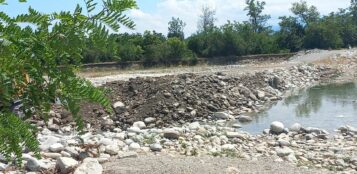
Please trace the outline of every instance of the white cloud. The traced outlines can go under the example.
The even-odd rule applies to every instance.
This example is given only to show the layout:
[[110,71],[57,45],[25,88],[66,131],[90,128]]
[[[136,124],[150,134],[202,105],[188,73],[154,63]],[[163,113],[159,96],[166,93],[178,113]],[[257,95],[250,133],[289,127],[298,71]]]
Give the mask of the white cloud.
[[[197,22],[201,13],[202,6],[207,5],[212,8],[216,9],[216,16],[217,20],[216,25],[221,25],[227,22],[227,20],[235,21],[242,21],[247,20],[246,13],[244,10],[245,6],[245,0],[161,0],[156,4],[156,8],[151,13],[145,12],[139,9],[131,10],[129,14],[137,24],[135,32],[142,32],[146,30],[155,30],[166,34],[168,22],[170,21],[171,17],[178,17],[184,21],[187,24],[185,28],[185,34],[189,35],[193,33],[197,30]],[[292,3],[299,0],[266,0],[266,7],[264,13],[270,14],[272,18],[269,22],[270,25],[277,25],[279,16],[290,15],[289,9]],[[345,8],[349,6],[350,0],[332,0],[321,2],[321,0],[307,0],[309,5],[315,5],[322,14],[328,14],[329,12],[336,11],[340,8]]]

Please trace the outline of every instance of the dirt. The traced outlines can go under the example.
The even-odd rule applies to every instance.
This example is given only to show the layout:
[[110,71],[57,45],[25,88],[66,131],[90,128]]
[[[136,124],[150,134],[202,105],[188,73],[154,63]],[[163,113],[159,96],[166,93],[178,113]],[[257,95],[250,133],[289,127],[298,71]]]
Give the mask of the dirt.
[[161,156],[139,156],[138,158],[116,159],[104,164],[104,174],[177,174],[326,174],[333,173],[327,171],[301,168],[282,162],[273,162],[273,159],[261,159],[254,161],[240,160],[242,159],[223,157],[196,157],[170,156],[165,155]]

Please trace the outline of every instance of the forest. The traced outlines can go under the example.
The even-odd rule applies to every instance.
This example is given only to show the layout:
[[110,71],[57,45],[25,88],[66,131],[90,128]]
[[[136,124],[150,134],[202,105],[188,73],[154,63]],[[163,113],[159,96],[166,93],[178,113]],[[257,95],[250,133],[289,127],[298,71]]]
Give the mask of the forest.
[[198,28],[196,32],[190,36],[185,36],[184,30],[186,23],[177,17],[173,17],[168,24],[168,32],[167,36],[161,33],[154,31],[146,31],[143,33],[128,34],[130,33],[112,34],[104,41],[101,47],[95,47],[94,44],[97,40],[95,35],[89,35],[86,42],[86,48],[83,52],[83,63],[109,62],[118,61],[143,61],[153,64],[175,62],[195,63],[198,57],[208,58],[228,56],[237,56],[257,54],[284,53],[295,52],[307,49],[335,49],[352,47],[357,45],[357,0],[351,0],[350,6],[344,9],[339,9],[326,15],[321,15],[315,6],[310,5],[305,1],[293,3],[290,9],[292,16],[281,16],[278,29],[274,30],[267,23],[271,16],[263,13],[266,2],[253,0],[247,0],[245,10],[249,20],[240,22],[238,21],[227,21],[223,26],[216,26],[215,10],[205,6],[202,7],[198,23]]

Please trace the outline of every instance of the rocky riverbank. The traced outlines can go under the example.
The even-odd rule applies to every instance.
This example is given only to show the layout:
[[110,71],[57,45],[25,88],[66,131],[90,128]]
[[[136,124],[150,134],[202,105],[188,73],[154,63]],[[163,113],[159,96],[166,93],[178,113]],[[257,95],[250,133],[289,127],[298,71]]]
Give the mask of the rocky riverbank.
[[[357,168],[356,154],[357,148],[357,129],[350,126],[340,127],[338,134],[332,135],[323,129],[304,127],[297,123],[287,128],[280,122],[273,122],[268,130],[263,130],[261,135],[253,135],[239,130],[240,124],[235,124],[227,128],[226,121],[236,119],[242,122],[250,122],[252,118],[243,114],[261,110],[274,101],[282,99],[290,90],[308,87],[332,78],[340,72],[326,66],[303,65],[284,69],[279,69],[238,76],[233,76],[220,73],[208,75],[185,74],[174,76],[168,76],[152,78],[137,78],[126,81],[112,82],[104,85],[113,103],[114,115],[109,114],[96,105],[84,104],[82,112],[87,123],[85,134],[79,135],[75,130],[69,114],[57,107],[48,115],[52,116],[46,126],[43,121],[34,119],[30,121],[40,129],[39,137],[42,159],[35,159],[32,153],[24,152],[24,171],[36,173],[99,173],[103,172],[102,164],[113,158],[139,158],[144,155],[151,154],[167,154],[193,156],[209,155],[218,157],[223,156],[253,160],[266,157],[273,159],[272,163],[285,161],[306,168],[322,168],[326,170],[354,173]],[[14,174],[17,169],[0,157],[0,171],[9,171]]]

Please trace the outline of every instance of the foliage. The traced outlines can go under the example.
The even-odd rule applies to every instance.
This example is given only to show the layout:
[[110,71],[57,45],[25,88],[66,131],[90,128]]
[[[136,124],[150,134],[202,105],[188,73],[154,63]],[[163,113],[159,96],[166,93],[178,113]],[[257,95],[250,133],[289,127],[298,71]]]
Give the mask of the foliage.
[[212,9],[207,6],[203,6],[202,9],[202,14],[198,22],[198,31],[201,32],[209,32],[213,30],[215,25],[214,24],[216,20],[215,15],[216,15],[216,11]]
[[317,22],[319,18],[319,14],[320,15],[315,6],[308,6],[306,1],[300,0],[302,1],[293,3],[291,10],[293,14],[297,15],[301,23],[308,26],[310,23]]
[[303,46],[305,31],[303,26],[299,23],[297,18],[283,16],[285,17],[280,17],[281,22],[279,23],[280,27],[280,31],[277,34],[277,41],[279,45],[280,48],[283,48],[288,49],[293,52],[299,51]]
[[178,39],[184,40],[184,28],[186,25],[181,19],[177,18],[175,18],[173,17],[169,23],[168,32],[168,38],[175,37],[180,38]]
[[[100,5],[91,0],[86,0],[85,8],[86,12],[83,12],[83,8],[78,4],[73,12],[68,11],[64,11],[57,13],[43,14],[30,7],[28,14],[22,14],[15,17],[11,17],[0,11],[0,41],[0,62],[2,62],[0,66],[0,105],[0,137],[2,140],[0,143],[0,153],[5,155],[9,160],[14,154],[20,163],[22,149],[25,148],[38,153],[38,143],[35,137],[35,131],[25,120],[35,115],[40,118],[46,119],[46,114],[57,97],[72,114],[77,123],[79,129],[83,127],[82,118],[78,115],[80,102],[86,100],[99,103],[110,110],[110,103],[101,90],[96,88],[89,82],[76,76],[75,72],[81,63],[83,58],[82,53],[86,46],[88,40],[87,35],[96,36],[91,43],[94,48],[101,48],[103,41],[107,40],[109,35],[109,29],[113,32],[118,31],[121,25],[131,28],[135,25],[123,12],[136,6],[135,0],[106,0]],[[19,100],[23,103],[22,111],[25,116],[21,118],[12,112],[11,107],[15,100]],[[22,27],[20,23],[30,23],[35,27]],[[93,11],[99,6],[103,7],[97,14]]]
[[247,7],[243,10],[248,11],[247,16],[249,17],[249,21],[253,27],[253,31],[256,32],[260,32],[264,31],[267,20],[271,18],[270,17],[269,15],[262,15],[262,13],[266,4],[264,1],[260,2],[261,1],[250,0],[246,0]]

